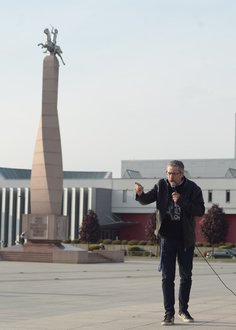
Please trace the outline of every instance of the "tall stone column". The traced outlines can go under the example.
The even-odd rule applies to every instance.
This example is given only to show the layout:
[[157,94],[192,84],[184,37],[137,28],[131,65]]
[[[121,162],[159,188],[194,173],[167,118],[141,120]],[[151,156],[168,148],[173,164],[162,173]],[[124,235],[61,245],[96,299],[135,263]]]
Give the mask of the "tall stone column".
[[55,55],[51,54],[44,57],[43,68],[42,107],[42,112],[35,148],[33,159],[31,179],[30,199],[31,203],[31,211],[29,215],[25,215],[23,225],[26,236],[29,241],[51,242],[57,242],[66,239],[68,234],[67,225],[67,218],[62,215],[63,181],[62,155],[57,105],[58,89],[59,62]]
[[60,135],[59,126],[57,107],[58,89],[58,73],[59,65],[57,57],[52,55],[49,55],[44,58],[43,69],[42,105],[42,113],[36,143],[33,160],[31,179],[31,213],[36,214],[61,214],[62,197],[63,189],[63,181],[62,158]]

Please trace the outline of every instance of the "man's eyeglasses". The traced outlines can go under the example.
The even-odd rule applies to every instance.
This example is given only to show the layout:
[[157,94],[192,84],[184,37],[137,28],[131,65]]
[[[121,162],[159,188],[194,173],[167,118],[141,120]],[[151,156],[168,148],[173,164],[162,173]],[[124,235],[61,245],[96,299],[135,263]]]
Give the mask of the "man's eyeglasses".
[[175,176],[181,174],[181,172],[166,172],[168,176],[172,176],[171,175]]

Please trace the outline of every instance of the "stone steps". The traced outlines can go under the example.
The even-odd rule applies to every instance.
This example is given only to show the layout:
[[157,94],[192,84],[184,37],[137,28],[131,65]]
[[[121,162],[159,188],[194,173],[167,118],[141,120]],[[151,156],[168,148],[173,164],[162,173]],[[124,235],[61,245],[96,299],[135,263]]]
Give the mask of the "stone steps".
[[36,262],[51,263],[52,261],[52,254],[43,252],[42,253],[36,252],[20,252],[10,251],[6,251],[2,250],[4,251],[0,251],[0,260],[3,261],[17,261],[22,262],[20,261],[29,262]]
[[124,256],[123,252],[119,251],[104,251],[106,250],[98,251],[88,251],[73,247],[74,246],[63,244],[55,244],[49,243],[45,244],[39,243],[28,243],[24,245],[13,245],[13,246],[0,249],[0,261],[8,261],[31,262],[54,263],[101,263],[124,262]]
[[98,253],[94,252],[89,252],[88,255],[88,263],[111,263],[112,261],[108,258]]

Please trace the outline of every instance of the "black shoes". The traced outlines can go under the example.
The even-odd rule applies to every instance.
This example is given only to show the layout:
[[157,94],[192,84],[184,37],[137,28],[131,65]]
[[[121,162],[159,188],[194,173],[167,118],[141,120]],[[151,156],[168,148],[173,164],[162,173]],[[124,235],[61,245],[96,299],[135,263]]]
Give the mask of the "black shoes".
[[194,320],[191,315],[190,315],[188,311],[184,312],[179,312],[179,313],[178,315],[180,319],[186,323],[190,323],[194,322]]
[[[194,320],[188,311],[184,312],[179,312],[179,314],[178,315],[181,320],[186,323],[190,323],[194,322]],[[162,322],[161,323],[162,326],[165,326],[174,325],[174,316],[170,314],[166,313]]]
[[161,325],[166,326],[175,324],[174,323],[174,316],[170,314],[165,314],[163,321],[162,320]]

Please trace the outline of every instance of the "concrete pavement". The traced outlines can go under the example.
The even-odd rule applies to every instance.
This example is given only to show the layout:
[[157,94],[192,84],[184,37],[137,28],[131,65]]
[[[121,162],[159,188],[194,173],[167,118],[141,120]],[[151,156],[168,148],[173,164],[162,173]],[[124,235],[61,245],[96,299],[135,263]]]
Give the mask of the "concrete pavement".
[[[166,328],[159,324],[164,317],[161,286],[161,275],[157,270],[158,260],[150,259],[141,260],[134,258],[123,263],[105,264],[57,264],[14,262],[0,261],[0,330],[129,330],[154,330]],[[218,278],[204,261],[194,261],[193,285],[189,310],[196,322],[192,324],[185,324],[176,316],[174,328],[187,330],[197,328],[204,330],[216,329],[223,330],[231,330],[236,329],[236,296],[224,287]],[[236,293],[236,263],[226,262],[212,262],[214,268],[228,287]],[[177,275],[176,286],[177,292],[179,279]]]

